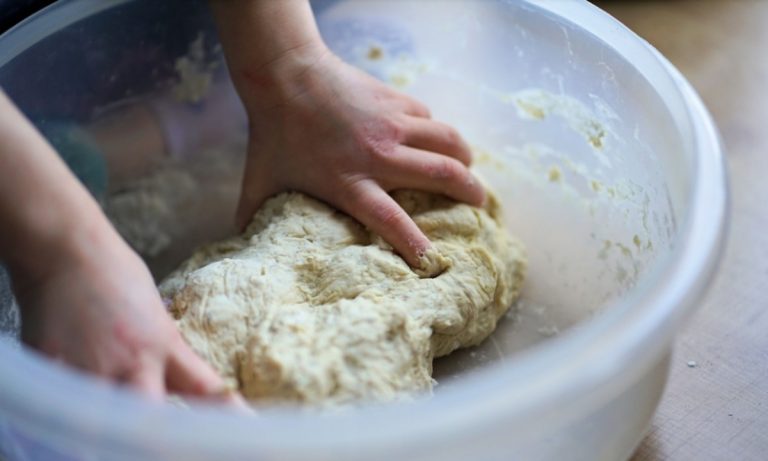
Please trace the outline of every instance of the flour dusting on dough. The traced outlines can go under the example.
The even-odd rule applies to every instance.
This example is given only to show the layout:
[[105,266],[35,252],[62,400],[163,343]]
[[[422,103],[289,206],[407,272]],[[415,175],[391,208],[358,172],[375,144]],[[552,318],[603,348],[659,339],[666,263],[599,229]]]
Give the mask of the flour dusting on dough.
[[339,404],[366,400],[391,401],[433,389],[432,360],[463,347],[477,345],[488,336],[519,295],[526,265],[523,246],[503,229],[498,203],[491,193],[484,210],[422,192],[400,191],[393,195],[431,240],[436,254],[427,256],[442,267],[438,274],[418,275],[398,256],[356,221],[316,200],[299,193],[284,193],[266,202],[243,235],[202,248],[161,284],[161,293],[171,301],[171,310],[186,341],[248,399],[311,404]]

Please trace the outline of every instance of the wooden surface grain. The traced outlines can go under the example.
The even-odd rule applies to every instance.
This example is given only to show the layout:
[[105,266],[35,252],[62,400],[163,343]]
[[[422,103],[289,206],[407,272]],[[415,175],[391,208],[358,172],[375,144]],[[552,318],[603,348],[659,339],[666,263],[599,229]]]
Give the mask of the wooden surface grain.
[[759,0],[685,1],[625,1],[597,1],[596,3],[655,46],[683,72],[699,92],[715,118],[724,140],[731,181],[731,225],[727,248],[717,276],[697,315],[678,338],[669,383],[649,433],[633,457],[632,461],[683,460],[768,460],[768,184],[765,179],[768,174],[768,1]]

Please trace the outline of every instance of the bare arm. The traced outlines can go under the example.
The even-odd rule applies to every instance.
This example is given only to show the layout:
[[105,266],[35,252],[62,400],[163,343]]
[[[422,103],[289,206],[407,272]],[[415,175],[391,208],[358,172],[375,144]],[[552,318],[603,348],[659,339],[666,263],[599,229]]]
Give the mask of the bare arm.
[[97,204],[48,144],[2,92],[0,92],[0,259],[8,264],[22,316],[22,339],[52,357],[110,380],[131,385],[152,396],[159,398],[169,391],[201,395],[215,394],[221,391],[224,382],[184,342],[165,310],[150,274],[143,262],[124,242],[112,227]]
[[98,206],[85,189],[68,169],[52,148],[36,131],[10,101],[4,93],[0,92],[0,214],[3,224],[0,228],[0,258],[8,263],[12,269],[18,269],[30,275],[42,275],[46,266],[40,261],[54,262],[68,245],[77,244],[77,240],[85,237],[90,233],[97,233],[105,225]]
[[241,97],[244,101],[251,117],[262,115],[262,111],[285,102],[301,90],[302,83],[301,74],[314,65],[328,52],[320,36],[308,0],[263,1],[243,0],[213,0],[211,4],[219,29],[219,33],[228,62],[231,75]]

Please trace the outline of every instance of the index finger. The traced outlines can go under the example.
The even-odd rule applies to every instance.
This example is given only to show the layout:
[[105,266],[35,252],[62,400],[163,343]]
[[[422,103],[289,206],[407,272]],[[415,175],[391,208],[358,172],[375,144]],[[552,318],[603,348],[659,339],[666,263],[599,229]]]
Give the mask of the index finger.
[[348,203],[345,211],[358,220],[375,233],[381,236],[412,267],[419,268],[426,251],[431,247],[431,243],[411,218],[390,195],[386,192],[373,180],[363,180],[353,185]]

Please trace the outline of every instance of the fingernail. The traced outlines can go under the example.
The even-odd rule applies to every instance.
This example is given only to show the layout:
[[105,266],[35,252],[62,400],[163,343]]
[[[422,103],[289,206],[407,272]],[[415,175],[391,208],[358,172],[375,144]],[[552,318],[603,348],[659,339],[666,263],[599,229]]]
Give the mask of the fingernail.
[[432,246],[430,241],[422,242],[424,241],[413,241],[409,242],[410,246],[416,250],[416,255],[420,258],[424,257],[426,253]]

